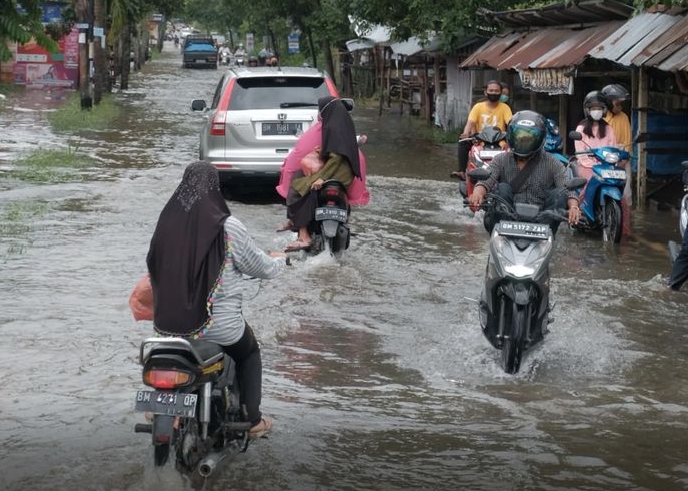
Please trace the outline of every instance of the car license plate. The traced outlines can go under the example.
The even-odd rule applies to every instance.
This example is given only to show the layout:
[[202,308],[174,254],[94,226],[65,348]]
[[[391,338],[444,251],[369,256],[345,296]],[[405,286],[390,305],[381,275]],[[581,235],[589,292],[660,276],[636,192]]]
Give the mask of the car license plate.
[[317,221],[328,220],[334,220],[342,222],[346,222],[347,218],[347,214],[346,210],[340,208],[332,207],[321,207],[315,209],[315,218]]
[[262,123],[262,136],[272,136],[287,135],[294,136],[302,131],[302,122],[275,122],[271,123]]
[[157,414],[170,415],[188,417],[194,417],[197,401],[197,395],[193,394],[163,391],[143,391],[137,391],[135,409],[141,411]]
[[526,222],[500,221],[497,226],[497,230],[500,235],[519,237],[538,239],[546,239],[549,235],[549,226],[545,224],[541,224]]

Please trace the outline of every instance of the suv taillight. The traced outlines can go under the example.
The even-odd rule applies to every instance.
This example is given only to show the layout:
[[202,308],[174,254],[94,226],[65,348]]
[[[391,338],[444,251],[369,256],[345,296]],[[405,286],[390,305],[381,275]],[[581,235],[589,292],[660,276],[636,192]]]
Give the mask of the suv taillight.
[[339,97],[339,96],[338,92],[334,83],[330,78],[326,78],[325,81],[326,81],[326,85],[331,96],[335,97]]
[[211,121],[210,134],[214,136],[225,136],[226,113],[229,106],[231,95],[236,79],[232,78],[229,82],[223,93],[216,110]]
[[227,111],[223,110],[216,110],[211,121],[210,134],[216,136],[224,136],[225,134],[226,115]]

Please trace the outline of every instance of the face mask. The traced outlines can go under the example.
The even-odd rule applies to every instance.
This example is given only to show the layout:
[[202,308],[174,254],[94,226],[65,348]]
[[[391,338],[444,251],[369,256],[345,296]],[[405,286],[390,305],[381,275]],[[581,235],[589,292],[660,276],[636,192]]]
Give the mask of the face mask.
[[509,96],[505,95],[501,95],[499,99],[499,101],[503,103],[507,103],[509,100]]
[[603,110],[593,110],[589,111],[590,117],[594,120],[596,121],[601,120],[604,114]]
[[494,94],[488,93],[487,95],[487,99],[491,102],[496,102],[500,100],[501,94]]

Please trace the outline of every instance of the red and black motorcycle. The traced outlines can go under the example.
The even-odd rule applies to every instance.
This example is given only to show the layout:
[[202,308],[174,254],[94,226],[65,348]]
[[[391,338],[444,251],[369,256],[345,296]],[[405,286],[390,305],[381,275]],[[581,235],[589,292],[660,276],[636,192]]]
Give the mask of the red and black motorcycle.
[[[486,127],[480,132],[470,137],[473,144],[470,150],[466,172],[466,180],[461,180],[459,186],[459,190],[464,199],[472,194],[475,183],[470,176],[470,171],[479,168],[488,168],[495,156],[507,150],[505,145],[503,148],[501,144],[506,138],[506,133],[497,127]],[[479,209],[471,207],[472,211],[476,211]]]

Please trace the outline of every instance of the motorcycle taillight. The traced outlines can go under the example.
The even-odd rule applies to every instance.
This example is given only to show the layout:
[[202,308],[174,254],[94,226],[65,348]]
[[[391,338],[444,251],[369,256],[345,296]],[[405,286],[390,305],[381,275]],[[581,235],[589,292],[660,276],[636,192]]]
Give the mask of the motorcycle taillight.
[[191,373],[176,370],[162,369],[151,369],[143,373],[143,380],[146,385],[159,389],[171,389],[186,385],[191,381]]

